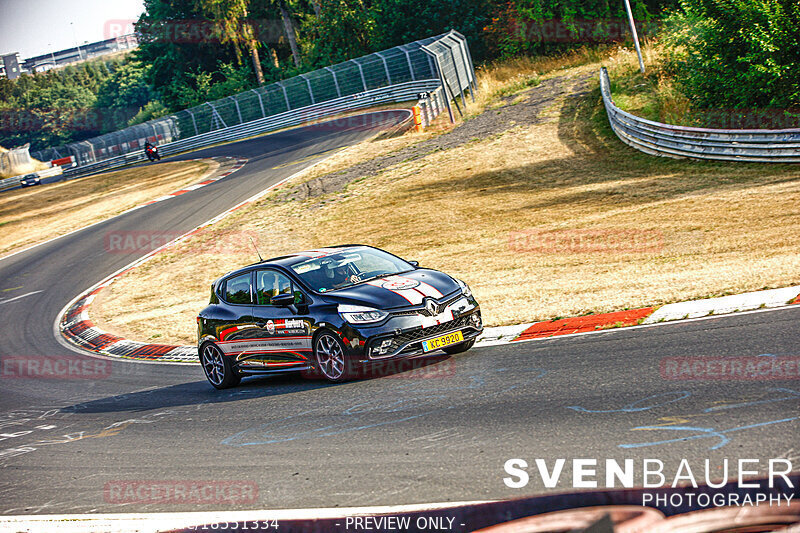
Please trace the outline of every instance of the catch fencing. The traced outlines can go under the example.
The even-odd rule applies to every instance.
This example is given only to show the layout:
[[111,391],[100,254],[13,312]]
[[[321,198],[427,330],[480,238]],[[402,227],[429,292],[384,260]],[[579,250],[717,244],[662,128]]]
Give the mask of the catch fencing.
[[458,105],[457,95],[461,97],[462,105],[466,108],[465,92],[469,91],[473,102],[477,84],[474,71],[474,67],[466,39],[462,34],[452,31],[429,44],[421,46],[423,50],[431,56],[435,62],[437,72],[442,89],[444,101],[447,107],[451,122],[455,122],[451,102],[456,105],[458,111],[463,117],[463,113]]
[[675,158],[691,158],[730,161],[783,163],[800,163],[800,129],[715,129],[688,127],[665,124],[637,117],[618,108],[613,102],[610,91],[610,82],[606,68],[600,68],[600,85],[603,100],[612,129],[621,141],[636,149],[651,155]]
[[65,172],[70,178],[145,160],[143,146],[147,142],[158,144],[161,155],[170,155],[222,142],[240,139],[376,105],[421,99],[433,95],[437,98],[436,105],[428,105],[428,115],[432,115],[447,107],[452,121],[454,117],[450,102],[459,95],[465,106],[465,91],[475,91],[475,75],[466,39],[456,31],[403,45],[310,72],[186,110],[119,131],[84,141],[33,153],[35,158],[45,161],[73,155],[78,166]]

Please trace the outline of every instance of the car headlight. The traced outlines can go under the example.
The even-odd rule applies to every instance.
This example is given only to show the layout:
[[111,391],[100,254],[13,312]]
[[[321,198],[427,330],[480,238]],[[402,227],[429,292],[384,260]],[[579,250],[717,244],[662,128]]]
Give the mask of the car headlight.
[[460,287],[464,296],[467,297],[473,296],[471,290],[468,285],[464,282],[458,279],[454,278]]
[[338,312],[343,319],[352,324],[363,324],[379,322],[385,318],[388,314],[387,312],[369,307],[358,306],[343,304],[338,305]]

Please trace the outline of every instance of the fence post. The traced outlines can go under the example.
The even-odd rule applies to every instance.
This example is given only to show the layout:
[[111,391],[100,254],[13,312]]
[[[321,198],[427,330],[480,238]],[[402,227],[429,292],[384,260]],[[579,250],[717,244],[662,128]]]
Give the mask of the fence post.
[[262,114],[262,118],[266,118],[265,107],[264,109],[263,99],[261,95],[256,89],[252,89],[252,93],[253,91],[257,96],[259,100],[260,107]]
[[458,66],[456,62],[456,56],[454,50],[448,45],[447,47],[450,52],[453,63],[454,70],[455,72],[456,80],[461,98],[463,104],[466,111],[466,103],[464,95],[464,91],[463,87],[458,70]]
[[283,91],[284,96],[287,108],[287,111],[292,109],[290,105],[290,100],[289,102],[287,91],[285,87],[282,82],[276,82],[276,83]]
[[411,62],[410,54],[406,48],[405,49],[405,45],[401,45],[400,47],[399,45],[400,50],[404,52],[405,53],[410,72],[411,78],[412,81],[416,81],[416,79],[412,61]]
[[[428,54],[429,60],[435,62],[435,70],[438,74],[439,79],[444,92],[445,92],[445,99],[451,124],[455,124],[455,119],[449,97],[445,79],[441,67],[439,56],[426,46],[421,46],[421,49]],[[432,73],[434,70],[432,67]]]
[[212,102],[207,102],[207,103],[212,110],[212,119],[218,120],[222,125],[224,129],[228,127],[224,120],[219,113],[215,107]]
[[375,52],[375,56],[376,55],[382,60],[387,78],[388,84],[391,85],[392,83],[391,75],[388,68],[388,64],[386,60],[380,52]]
[[235,105],[237,112],[237,113],[239,120],[239,124],[241,124],[244,122],[242,116],[239,104],[234,95],[233,95],[228,98],[232,99]]
[[341,93],[339,85],[335,71],[334,71],[329,67],[325,67],[326,70],[330,72],[333,78],[335,87],[336,89],[337,97],[341,97]]
[[475,71],[474,66],[466,37],[460,33],[452,29],[450,33],[451,33],[461,42],[462,52],[465,56],[469,75],[470,75],[473,87],[472,92],[477,92],[477,81],[475,75]]
[[367,87],[364,75],[363,69],[360,63],[356,60],[357,58],[352,60],[358,67],[362,81],[363,89],[365,91],[367,91]]
[[311,101],[312,105],[316,103],[314,97],[311,85],[309,80],[302,73],[298,76],[303,79],[306,83],[308,88],[309,94]]
[[195,131],[195,135],[199,135],[199,132],[197,124],[194,115],[190,109],[189,109],[184,110],[190,115]]

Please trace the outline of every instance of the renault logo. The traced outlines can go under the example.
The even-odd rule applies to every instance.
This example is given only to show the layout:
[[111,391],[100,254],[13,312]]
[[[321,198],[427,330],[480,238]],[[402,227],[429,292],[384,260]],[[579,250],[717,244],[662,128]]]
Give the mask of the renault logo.
[[438,312],[438,306],[434,300],[427,298],[424,305],[428,315],[431,316],[435,316]]

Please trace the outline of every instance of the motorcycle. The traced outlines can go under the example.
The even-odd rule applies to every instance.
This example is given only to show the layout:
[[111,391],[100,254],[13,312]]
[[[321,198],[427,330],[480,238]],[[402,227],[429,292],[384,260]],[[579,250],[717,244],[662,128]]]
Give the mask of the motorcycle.
[[153,162],[161,159],[161,157],[156,146],[146,146],[145,151],[146,155],[149,161]]

